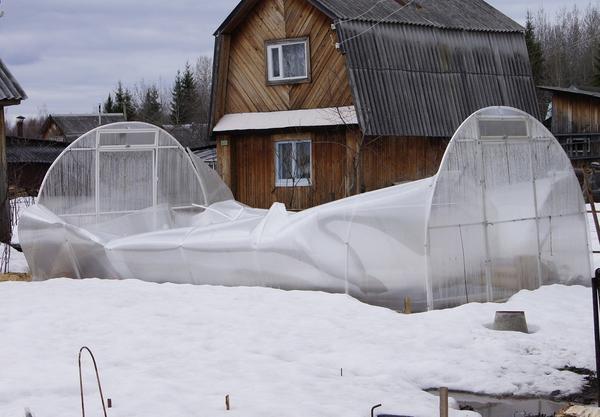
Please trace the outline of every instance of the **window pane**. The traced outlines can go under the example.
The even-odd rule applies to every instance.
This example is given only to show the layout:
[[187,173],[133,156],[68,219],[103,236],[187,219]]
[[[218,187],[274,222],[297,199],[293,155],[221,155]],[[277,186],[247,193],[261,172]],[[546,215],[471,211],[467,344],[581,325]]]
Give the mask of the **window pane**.
[[277,170],[278,179],[293,179],[292,164],[292,143],[278,143],[276,148],[276,152]]
[[311,147],[310,142],[297,142],[296,145],[296,153],[295,157],[296,167],[295,178],[303,178],[310,179],[311,157]]
[[280,77],[279,55],[279,48],[275,47],[274,47],[270,49],[271,53],[271,65],[272,77]]
[[305,43],[294,43],[296,44],[282,45],[283,63],[283,77],[302,77],[306,76]]

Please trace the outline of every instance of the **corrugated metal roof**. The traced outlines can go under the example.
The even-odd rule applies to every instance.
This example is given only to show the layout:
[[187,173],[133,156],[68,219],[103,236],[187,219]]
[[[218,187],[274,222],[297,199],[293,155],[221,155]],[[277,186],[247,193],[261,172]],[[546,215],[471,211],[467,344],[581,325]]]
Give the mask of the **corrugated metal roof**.
[[4,104],[2,103],[5,102],[12,104],[18,104],[22,100],[26,99],[27,97],[24,91],[5,65],[0,58],[0,104]]
[[[483,0],[306,0],[334,20],[345,20],[349,19],[359,21],[400,23],[434,27],[484,31],[517,32],[524,31],[523,27],[487,3]],[[241,0],[215,32],[216,35],[234,30],[244,17],[260,0]]]
[[350,21],[339,24],[339,32],[343,49],[347,54],[347,64],[356,107],[361,127],[366,135],[381,135],[450,137],[464,119],[480,108],[495,105],[506,105],[521,109],[537,117],[538,113],[536,95],[523,33],[499,33],[440,29],[429,27],[384,23],[367,30],[372,26],[369,22]]
[[120,113],[106,113],[101,115],[99,122],[99,114],[53,114],[48,117],[42,128],[42,132],[45,132],[50,126],[53,121],[58,126],[67,142],[72,142],[80,136],[97,127],[103,125],[125,121],[124,115]]
[[7,136],[6,141],[6,155],[7,163],[37,163],[52,164],[54,161],[68,145],[67,143],[41,139],[29,139]]
[[597,89],[590,87],[585,89],[581,89],[573,86],[566,88],[562,87],[544,86],[539,86],[538,89],[554,92],[558,92],[572,94],[582,95],[589,96],[597,98],[600,98],[600,91],[592,91]]
[[469,30],[518,32],[523,30],[522,26],[482,0],[344,0],[313,0],[339,19],[349,19],[372,22],[386,22]]

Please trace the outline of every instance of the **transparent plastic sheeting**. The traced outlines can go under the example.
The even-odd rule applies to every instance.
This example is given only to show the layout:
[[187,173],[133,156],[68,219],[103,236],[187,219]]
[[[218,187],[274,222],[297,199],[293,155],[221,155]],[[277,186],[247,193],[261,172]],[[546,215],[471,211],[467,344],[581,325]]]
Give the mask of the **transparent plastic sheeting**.
[[358,195],[295,213],[287,212],[284,205],[276,202],[269,210],[253,209],[233,200],[229,191],[213,170],[193,158],[164,131],[145,124],[117,124],[96,129],[74,142],[50,169],[42,187],[38,204],[27,209],[20,220],[19,235],[35,280],[56,277],[136,278],[147,281],[240,286],[261,286],[346,293],[369,303],[400,309],[409,298],[414,310],[450,307],[472,301],[503,300],[518,291],[553,283],[588,284],[591,270],[585,209],[579,185],[567,156],[551,133],[532,117],[512,108],[494,107],[475,112],[459,128],[447,147],[439,172],[434,177]]

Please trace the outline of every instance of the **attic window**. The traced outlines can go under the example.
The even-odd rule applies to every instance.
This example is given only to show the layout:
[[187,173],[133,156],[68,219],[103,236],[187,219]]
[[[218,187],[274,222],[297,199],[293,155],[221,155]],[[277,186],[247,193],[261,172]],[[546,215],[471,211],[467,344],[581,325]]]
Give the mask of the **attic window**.
[[266,46],[267,64],[267,76],[268,82],[272,84],[302,82],[309,80],[309,49],[308,38],[302,38],[298,39],[290,39],[268,42]]

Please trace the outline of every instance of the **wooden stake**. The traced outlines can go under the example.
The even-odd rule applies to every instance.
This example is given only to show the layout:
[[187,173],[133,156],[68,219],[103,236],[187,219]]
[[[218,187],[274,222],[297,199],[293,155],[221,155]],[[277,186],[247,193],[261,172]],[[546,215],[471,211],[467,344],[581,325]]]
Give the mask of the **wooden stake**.
[[412,312],[412,302],[410,297],[406,296],[404,299],[404,304],[403,313],[407,314],[411,314]]
[[440,389],[439,387],[440,408],[440,417],[448,417],[448,388],[446,387],[441,387]]
[[230,404],[229,395],[226,395],[225,398],[225,402],[226,410],[230,410]]

